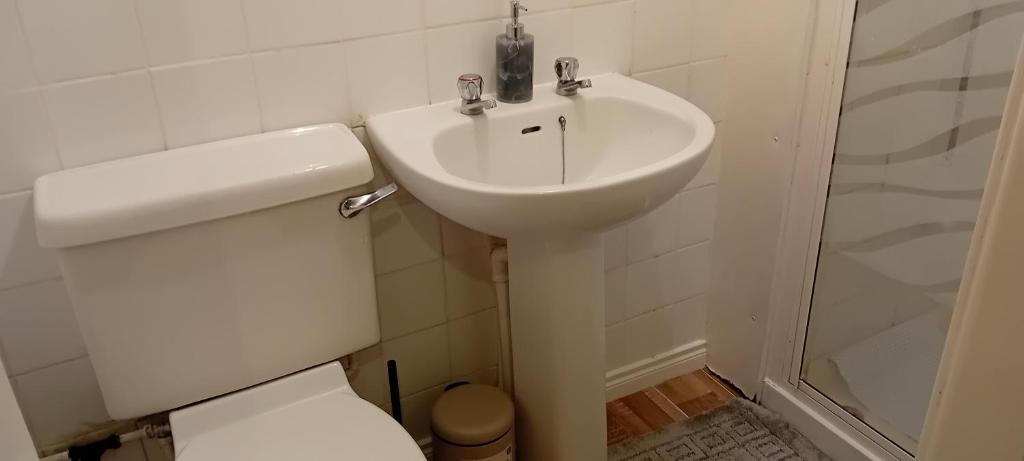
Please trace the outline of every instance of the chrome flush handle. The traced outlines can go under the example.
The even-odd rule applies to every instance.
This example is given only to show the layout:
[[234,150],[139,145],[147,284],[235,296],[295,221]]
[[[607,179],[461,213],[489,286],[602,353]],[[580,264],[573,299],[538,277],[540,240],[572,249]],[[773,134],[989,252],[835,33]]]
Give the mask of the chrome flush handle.
[[353,218],[366,209],[394,193],[398,190],[398,186],[394,183],[390,183],[371,193],[347,198],[339,204],[339,213],[345,218]]

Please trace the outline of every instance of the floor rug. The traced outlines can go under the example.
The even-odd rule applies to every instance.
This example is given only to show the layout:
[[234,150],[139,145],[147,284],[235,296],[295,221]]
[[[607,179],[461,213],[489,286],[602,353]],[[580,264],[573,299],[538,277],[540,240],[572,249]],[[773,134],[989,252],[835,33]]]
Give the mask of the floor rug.
[[738,398],[725,405],[702,415],[670,425],[656,432],[634,439],[630,439],[609,447],[608,456],[609,461],[764,461],[826,461],[830,459],[793,427],[776,414],[742,398]]

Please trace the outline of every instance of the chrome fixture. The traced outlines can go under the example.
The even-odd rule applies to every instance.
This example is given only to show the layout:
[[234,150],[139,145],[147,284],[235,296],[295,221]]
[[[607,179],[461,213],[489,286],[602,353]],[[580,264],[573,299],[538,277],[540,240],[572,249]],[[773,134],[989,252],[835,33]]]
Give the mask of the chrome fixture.
[[562,165],[561,176],[561,184],[565,184],[566,171],[565,156],[565,140],[567,120],[565,116],[563,115],[558,118],[561,131],[561,161]]
[[482,114],[485,109],[491,109],[495,108],[497,104],[494,100],[482,100],[481,96],[483,92],[483,80],[481,76],[477,74],[463,74],[458,78],[457,85],[462,102],[460,109],[460,113],[467,115],[477,115]]
[[590,79],[576,80],[576,76],[579,68],[579,63],[577,58],[573,57],[561,57],[556,59],[555,64],[555,71],[558,78],[555,88],[556,94],[564,96],[571,96],[576,95],[578,90],[582,88],[588,88],[592,87]]
[[390,183],[371,193],[347,198],[339,205],[338,212],[345,218],[354,218],[364,210],[394,193],[398,190],[398,186],[394,183]]

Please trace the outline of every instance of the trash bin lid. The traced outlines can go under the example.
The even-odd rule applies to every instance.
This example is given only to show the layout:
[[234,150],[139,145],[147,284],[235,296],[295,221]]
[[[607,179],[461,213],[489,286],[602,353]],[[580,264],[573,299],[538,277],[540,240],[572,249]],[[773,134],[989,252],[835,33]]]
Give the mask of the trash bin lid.
[[514,424],[514,405],[508,395],[493,386],[474,384],[464,384],[444,392],[434,404],[431,423],[434,433],[448,442],[458,445],[481,445],[497,440],[508,432]]

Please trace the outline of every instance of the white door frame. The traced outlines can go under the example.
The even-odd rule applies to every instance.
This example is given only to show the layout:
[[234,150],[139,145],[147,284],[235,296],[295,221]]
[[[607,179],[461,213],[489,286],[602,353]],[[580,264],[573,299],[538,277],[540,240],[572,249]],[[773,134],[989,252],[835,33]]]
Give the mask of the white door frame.
[[911,460],[912,456],[805,383],[799,377],[827,193],[837,132],[844,81],[857,0],[819,0],[817,7],[807,72],[806,89],[800,117],[796,158],[776,261],[765,351],[761,371],[763,385],[760,399],[764,405],[782,414],[824,450],[839,459]]

